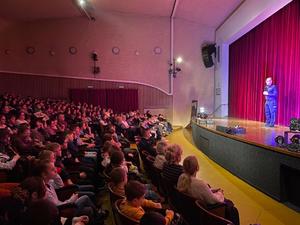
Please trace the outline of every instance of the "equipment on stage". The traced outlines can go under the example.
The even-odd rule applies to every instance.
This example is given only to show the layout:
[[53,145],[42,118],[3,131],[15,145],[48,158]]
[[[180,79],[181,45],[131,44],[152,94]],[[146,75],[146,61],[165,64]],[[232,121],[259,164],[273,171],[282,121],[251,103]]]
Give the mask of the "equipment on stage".
[[[278,147],[285,148],[290,151],[295,152],[300,152],[300,131],[285,131],[284,133],[284,137],[280,135],[275,138],[275,141]],[[289,134],[295,134],[290,138],[289,140]],[[290,140],[290,143],[289,141]]]
[[276,144],[280,147],[285,147],[286,145],[285,144],[285,140],[283,136],[281,135],[280,135],[276,137],[275,140]]
[[217,125],[216,128],[216,130],[221,132],[234,135],[239,134],[244,134],[246,133],[246,129],[243,127],[241,127],[238,125],[234,127],[229,127]]
[[298,131],[296,130],[300,131],[300,119],[295,118],[291,118],[290,122],[290,126],[288,127],[290,127],[290,131]]

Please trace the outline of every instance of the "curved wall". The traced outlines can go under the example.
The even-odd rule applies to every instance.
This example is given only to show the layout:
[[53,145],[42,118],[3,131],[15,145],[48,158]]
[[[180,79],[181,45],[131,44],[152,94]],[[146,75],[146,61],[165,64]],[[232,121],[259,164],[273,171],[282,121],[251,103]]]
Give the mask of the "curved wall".
[[156,112],[158,110],[166,115],[170,121],[172,118],[172,105],[173,97],[154,87],[148,86],[143,84],[123,82],[98,80],[75,78],[66,78],[49,76],[45,76],[22,74],[16,74],[0,72],[0,94],[5,92],[18,94],[26,96],[42,97],[47,98],[56,98],[69,99],[69,89],[85,89],[89,88],[100,89],[116,89],[120,88],[125,89],[138,89],[139,109],[140,111],[144,111],[144,109],[149,109]]

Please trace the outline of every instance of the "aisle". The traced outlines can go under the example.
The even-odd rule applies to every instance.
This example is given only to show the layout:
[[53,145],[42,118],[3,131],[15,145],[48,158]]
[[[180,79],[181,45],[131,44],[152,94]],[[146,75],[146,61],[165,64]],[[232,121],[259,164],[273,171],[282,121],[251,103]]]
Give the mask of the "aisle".
[[192,144],[191,135],[190,130],[182,129],[173,132],[172,134],[167,137],[170,143],[175,143],[180,144],[183,148],[183,158],[189,155],[195,155],[198,159],[200,167],[200,170],[197,176],[205,180],[213,187],[219,187],[224,189],[225,196],[233,201],[239,210],[240,213],[241,225],[248,225],[257,223],[263,225],[300,225],[300,214],[264,194],[236,177],[212,161]]

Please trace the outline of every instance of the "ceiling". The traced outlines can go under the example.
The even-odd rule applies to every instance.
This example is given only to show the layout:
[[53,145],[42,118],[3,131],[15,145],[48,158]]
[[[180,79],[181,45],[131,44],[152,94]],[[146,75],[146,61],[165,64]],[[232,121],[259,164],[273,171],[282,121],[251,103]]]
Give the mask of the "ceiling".
[[[30,21],[44,19],[69,18],[82,16],[75,3],[77,0],[1,0],[0,14],[0,18],[11,21]],[[244,0],[177,0],[178,4],[175,16],[177,18],[182,18],[212,27],[218,27]],[[86,0],[88,3],[88,10],[95,14],[97,20],[97,15],[103,11],[108,11],[118,12],[141,15],[169,17],[171,14],[175,0]]]

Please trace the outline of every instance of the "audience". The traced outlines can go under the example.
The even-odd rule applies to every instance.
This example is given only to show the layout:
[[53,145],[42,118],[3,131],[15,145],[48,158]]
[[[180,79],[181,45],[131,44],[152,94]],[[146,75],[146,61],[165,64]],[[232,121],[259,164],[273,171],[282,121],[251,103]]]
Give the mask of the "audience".
[[206,183],[202,180],[196,178],[197,172],[199,171],[199,167],[197,159],[195,156],[189,156],[184,159],[183,164],[184,173],[180,175],[177,185],[178,190],[182,192],[186,193],[197,199],[201,200],[204,204],[208,205],[212,205],[220,203],[226,203],[226,218],[232,221],[235,225],[239,225],[239,215],[237,210],[233,204],[230,200],[224,198],[224,192],[221,188],[213,189]]
[[176,185],[179,177],[183,172],[183,166],[179,164],[181,160],[182,152],[183,152],[180,146],[176,144],[172,144],[167,147],[165,158],[166,160],[166,164],[165,162],[163,168],[162,173],[163,177],[168,180],[171,184],[172,186]]
[[[132,111],[124,113],[114,113],[112,109],[107,109],[85,103],[75,103],[62,100],[42,99],[5,94],[0,97],[0,168],[8,174],[7,182],[18,182],[18,187],[11,191],[12,196],[0,198],[0,224],[7,225],[33,224],[46,225],[61,225],[62,221],[58,209],[63,205],[70,203],[76,206],[75,214],[65,224],[79,225],[90,224],[102,224],[107,215],[107,211],[96,205],[95,196],[105,189],[106,185],[104,175],[110,179],[110,187],[114,193],[125,197],[119,207],[122,212],[142,225],[155,224],[173,224],[176,219],[172,210],[162,209],[161,203],[154,202],[162,199],[148,179],[142,172],[138,152],[130,148],[130,144],[134,141],[136,136],[140,137],[137,149],[145,151],[155,159],[153,165],[162,172],[162,177],[173,185],[177,185],[178,189],[208,204],[226,203],[226,217],[238,225],[239,223],[238,212],[230,200],[225,199],[222,189],[212,189],[203,181],[195,178],[199,168],[197,160],[193,157],[187,157],[181,165],[182,148],[176,144],[168,145],[166,141],[162,140],[162,136],[172,132],[172,127],[162,115],[156,116],[148,112],[144,114],[137,111]],[[76,187],[78,192],[74,193],[66,200],[62,201],[58,198],[57,191],[62,188]],[[145,208],[153,208],[156,212],[145,212]],[[4,182],[1,186],[11,187]]]
[[[146,189],[145,185],[137,181],[130,181],[126,186],[125,191],[126,199],[124,199],[121,203],[119,207],[122,212],[123,213],[134,220],[139,221],[140,221],[143,216],[145,212],[144,208],[161,209],[162,209],[162,207],[161,203],[156,203],[150,200],[146,200],[145,197]],[[170,224],[174,216],[174,212],[171,210],[165,210],[165,224]]]
[[159,141],[157,144],[156,148],[157,154],[155,158],[155,160],[153,164],[155,168],[162,170],[163,168],[163,166],[166,161],[165,154],[166,154],[167,142],[165,141]]

